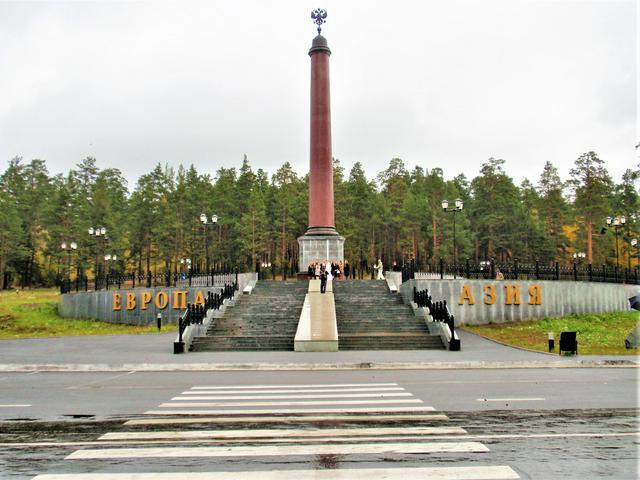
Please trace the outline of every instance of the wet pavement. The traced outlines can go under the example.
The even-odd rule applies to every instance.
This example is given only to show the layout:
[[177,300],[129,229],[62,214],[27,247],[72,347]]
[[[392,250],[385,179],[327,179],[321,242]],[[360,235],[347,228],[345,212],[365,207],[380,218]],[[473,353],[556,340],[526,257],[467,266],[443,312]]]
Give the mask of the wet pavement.
[[[638,474],[637,454],[639,441],[636,409],[620,409],[611,411],[592,410],[458,412],[442,412],[450,418],[445,422],[448,427],[458,426],[467,430],[465,435],[437,435],[428,438],[434,442],[468,441],[481,442],[490,450],[486,453],[447,453],[407,454],[397,453],[334,455],[303,455],[207,458],[175,458],[84,460],[64,460],[75,451],[84,449],[159,446],[162,442],[103,441],[98,438],[108,432],[165,431],[166,425],[126,426],[122,418],[101,422],[4,422],[0,434],[0,470],[3,478],[19,480],[32,478],[41,473],[75,473],[194,472],[329,469],[434,467],[508,465],[523,479],[588,479],[597,478],[620,479],[636,479]],[[278,429],[302,428],[311,430],[340,427],[350,429],[371,428],[371,422],[343,421],[338,418],[328,421],[283,421],[273,418],[270,422],[255,424],[212,424],[208,422],[180,425],[180,431],[217,430],[233,430],[274,429],[273,437],[260,440],[165,441],[164,445],[195,447],[226,446],[295,445],[299,442],[278,439]],[[443,426],[443,421],[429,420],[389,421],[378,419],[375,427]],[[367,444],[390,442],[386,439],[364,440]],[[416,442],[416,438],[409,436],[393,442]],[[323,443],[336,444],[338,440],[334,439]]]

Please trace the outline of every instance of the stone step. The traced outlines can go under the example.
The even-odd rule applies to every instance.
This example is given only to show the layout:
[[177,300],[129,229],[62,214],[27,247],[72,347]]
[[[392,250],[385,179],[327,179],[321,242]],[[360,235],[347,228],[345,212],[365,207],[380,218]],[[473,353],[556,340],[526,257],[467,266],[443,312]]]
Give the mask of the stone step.
[[334,285],[334,292],[338,324],[339,350],[424,349],[434,349],[445,348],[439,336],[431,336],[423,319],[415,316],[409,306],[404,304],[400,295],[389,293],[386,281],[348,281]]
[[197,337],[193,343],[193,351],[262,350],[293,350],[293,341],[309,282],[294,280],[284,281],[258,281],[251,294],[241,296],[236,306],[226,311],[223,318],[216,319],[207,331],[207,337]]
[[444,349],[445,347],[440,337],[432,335],[381,335],[341,335],[339,342],[339,350],[405,350],[440,349]]

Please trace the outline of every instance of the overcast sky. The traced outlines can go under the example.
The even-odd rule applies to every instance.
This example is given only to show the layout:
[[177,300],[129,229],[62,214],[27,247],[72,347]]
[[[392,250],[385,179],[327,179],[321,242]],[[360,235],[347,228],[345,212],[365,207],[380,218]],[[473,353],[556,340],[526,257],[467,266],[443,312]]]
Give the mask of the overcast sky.
[[310,45],[316,32],[309,13],[319,6],[329,11],[323,33],[330,45],[333,152],[348,172],[356,161],[361,161],[370,179],[386,168],[393,157],[402,158],[407,167],[443,168],[447,179],[463,172],[472,178],[489,156],[506,159],[506,172],[519,182],[527,176],[536,184],[546,160],[555,164],[565,180],[574,161],[583,151],[596,150],[617,182],[625,169],[637,166],[637,8],[635,0],[375,1],[257,1],[237,0],[200,2],[0,1],[0,172],[14,156],[45,159],[51,173],[65,173],[87,155],[97,157],[99,167],[118,167],[133,186],[138,177],[160,163],[195,165],[199,171],[214,174],[219,167],[239,167],[246,153],[252,166],[272,173],[288,160],[300,175],[308,172]]

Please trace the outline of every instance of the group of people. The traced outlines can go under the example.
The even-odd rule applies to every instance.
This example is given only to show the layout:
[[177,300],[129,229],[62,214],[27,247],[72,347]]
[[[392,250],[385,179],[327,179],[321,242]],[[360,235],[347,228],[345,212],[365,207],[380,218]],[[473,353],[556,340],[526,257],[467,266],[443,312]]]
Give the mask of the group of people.
[[327,260],[323,262],[319,261],[312,262],[308,267],[308,277],[311,279],[320,279],[320,292],[325,294],[327,281],[335,279],[340,279],[343,274],[345,278],[349,278],[350,268],[348,261],[332,262]]
[[339,279],[343,276],[349,279],[350,269],[349,261],[331,262],[327,260],[323,262],[316,261],[309,264],[308,269],[308,277],[311,279],[322,279],[323,274],[326,278],[326,280]]

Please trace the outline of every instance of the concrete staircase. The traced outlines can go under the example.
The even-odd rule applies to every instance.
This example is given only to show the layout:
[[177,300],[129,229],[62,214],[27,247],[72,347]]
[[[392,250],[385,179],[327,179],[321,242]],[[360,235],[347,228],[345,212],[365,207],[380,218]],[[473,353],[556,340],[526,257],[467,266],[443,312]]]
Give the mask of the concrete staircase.
[[423,318],[414,316],[411,308],[403,303],[399,294],[389,292],[385,281],[347,280],[333,282],[339,343],[339,350],[400,350],[441,349],[445,348],[440,336],[430,334]]
[[239,295],[237,304],[226,311],[223,318],[215,319],[207,333],[207,336],[196,337],[192,345],[192,351],[220,351],[293,350],[296,331],[308,286],[308,281],[289,280],[284,282],[274,281],[259,281],[250,295]]

